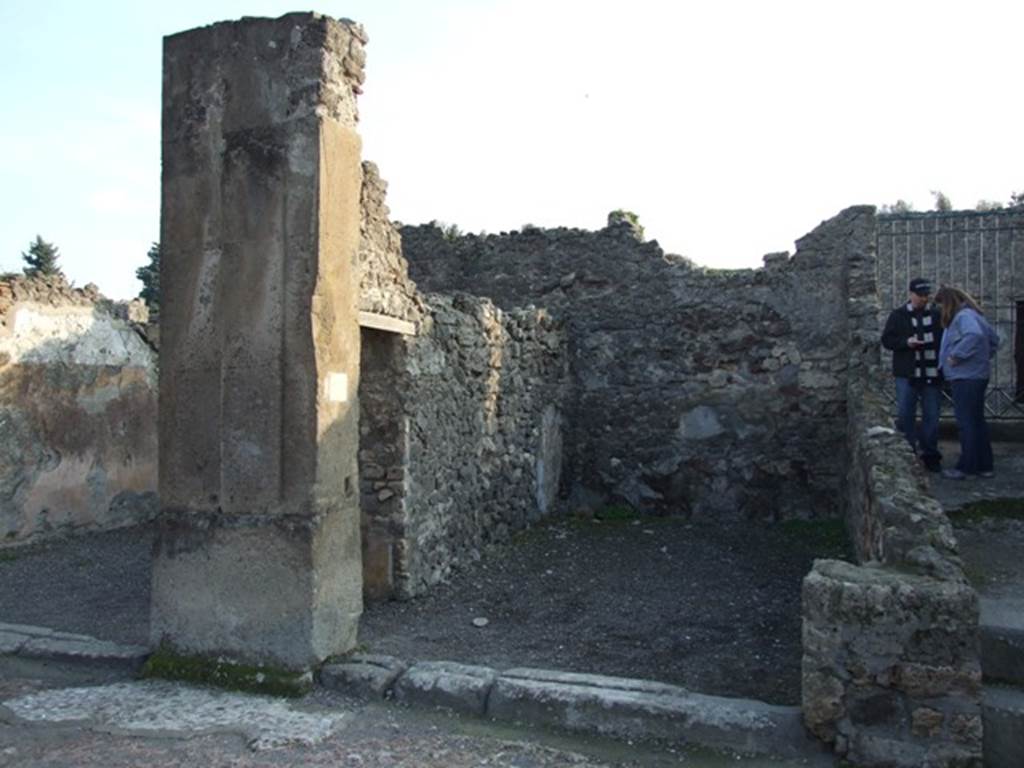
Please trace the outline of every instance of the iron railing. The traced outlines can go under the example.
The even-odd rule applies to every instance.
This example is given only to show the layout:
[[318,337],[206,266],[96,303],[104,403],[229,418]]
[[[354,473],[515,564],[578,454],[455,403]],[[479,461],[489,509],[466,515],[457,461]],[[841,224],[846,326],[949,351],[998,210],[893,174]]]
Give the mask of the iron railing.
[[908,284],[913,277],[930,279],[934,286],[951,285],[961,288],[976,298],[1002,339],[1002,343],[993,362],[992,373],[986,399],[987,414],[994,419],[1024,419],[1024,245],[1024,211],[1015,208],[982,212],[972,211],[884,214],[878,215],[876,274],[881,309],[880,323],[884,324],[890,309],[907,301]]

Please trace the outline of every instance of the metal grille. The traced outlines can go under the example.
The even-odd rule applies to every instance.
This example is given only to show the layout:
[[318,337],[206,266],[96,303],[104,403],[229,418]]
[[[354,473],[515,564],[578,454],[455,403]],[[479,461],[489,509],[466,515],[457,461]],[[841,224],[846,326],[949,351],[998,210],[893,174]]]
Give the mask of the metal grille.
[[1024,419],[1024,338],[1020,337],[1024,315],[1024,211],[1014,209],[988,212],[972,212],[885,214],[878,216],[876,275],[882,311],[880,321],[883,325],[892,307],[906,302],[909,280],[915,277],[929,278],[934,286],[951,285],[965,290],[978,300],[1002,340],[993,364],[986,402],[988,417],[996,419]]

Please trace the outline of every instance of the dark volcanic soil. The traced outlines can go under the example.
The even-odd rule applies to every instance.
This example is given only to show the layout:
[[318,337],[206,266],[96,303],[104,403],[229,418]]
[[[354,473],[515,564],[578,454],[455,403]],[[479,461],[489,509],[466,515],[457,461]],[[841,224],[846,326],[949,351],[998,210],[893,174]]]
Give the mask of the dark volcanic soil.
[[[447,659],[499,667],[528,666],[649,679],[679,684],[701,692],[794,704],[800,701],[800,585],[814,558],[844,554],[833,525],[795,524],[770,527],[699,525],[671,517],[620,521],[554,521],[521,535],[515,542],[427,595],[412,601],[370,605],[364,614],[360,635],[362,650],[419,659]],[[485,627],[473,626],[474,617],[489,620]]]
[[[370,605],[364,614],[360,635],[361,650],[413,659],[444,659],[499,667],[528,666],[650,679],[682,685],[705,693],[756,698],[777,703],[799,702],[800,632],[800,585],[814,558],[841,554],[833,526],[806,524],[759,526],[741,523],[701,525],[670,517],[624,520],[555,520],[523,533],[427,596],[410,601]],[[140,527],[0,552],[0,622],[33,624],[125,642],[147,642],[151,529]],[[473,626],[473,618],[487,618],[486,627]]]

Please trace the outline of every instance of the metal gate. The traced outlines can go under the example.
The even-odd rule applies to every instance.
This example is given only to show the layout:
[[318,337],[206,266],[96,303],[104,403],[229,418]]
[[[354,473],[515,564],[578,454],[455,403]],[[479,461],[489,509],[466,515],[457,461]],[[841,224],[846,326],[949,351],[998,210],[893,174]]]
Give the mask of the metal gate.
[[1024,419],[1024,325],[1024,209],[1004,209],[990,212],[969,211],[887,214],[878,215],[876,275],[882,311],[879,322],[883,325],[891,308],[906,302],[910,278],[919,277],[929,278],[934,286],[951,285],[967,291],[978,301],[1003,341],[994,360],[986,401],[988,417],[998,419]]

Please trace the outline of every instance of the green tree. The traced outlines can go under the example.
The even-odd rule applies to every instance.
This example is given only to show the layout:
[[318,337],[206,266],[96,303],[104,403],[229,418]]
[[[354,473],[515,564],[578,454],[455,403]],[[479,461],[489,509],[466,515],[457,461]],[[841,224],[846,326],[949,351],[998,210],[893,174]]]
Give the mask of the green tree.
[[136,277],[142,282],[143,286],[138,297],[144,300],[151,314],[156,316],[159,312],[160,298],[160,244],[155,242],[151,246],[147,254],[149,263],[136,269]]
[[953,210],[952,204],[949,198],[941,190],[931,190],[931,193],[934,199],[934,210],[940,212],[948,212]]
[[1024,191],[1021,191],[1012,193],[1008,206],[1009,208],[1016,209],[1024,209]]
[[59,254],[58,248],[51,243],[43,240],[39,234],[30,245],[28,251],[21,254],[26,265],[23,269],[24,274],[29,277],[42,276],[63,276],[63,272],[57,265]]
[[979,212],[987,212],[998,211],[1003,208],[1003,204],[997,201],[981,199],[976,205],[975,210]]
[[894,204],[883,204],[878,211],[883,214],[899,214],[914,212],[914,206],[910,203],[902,199],[898,199]]

